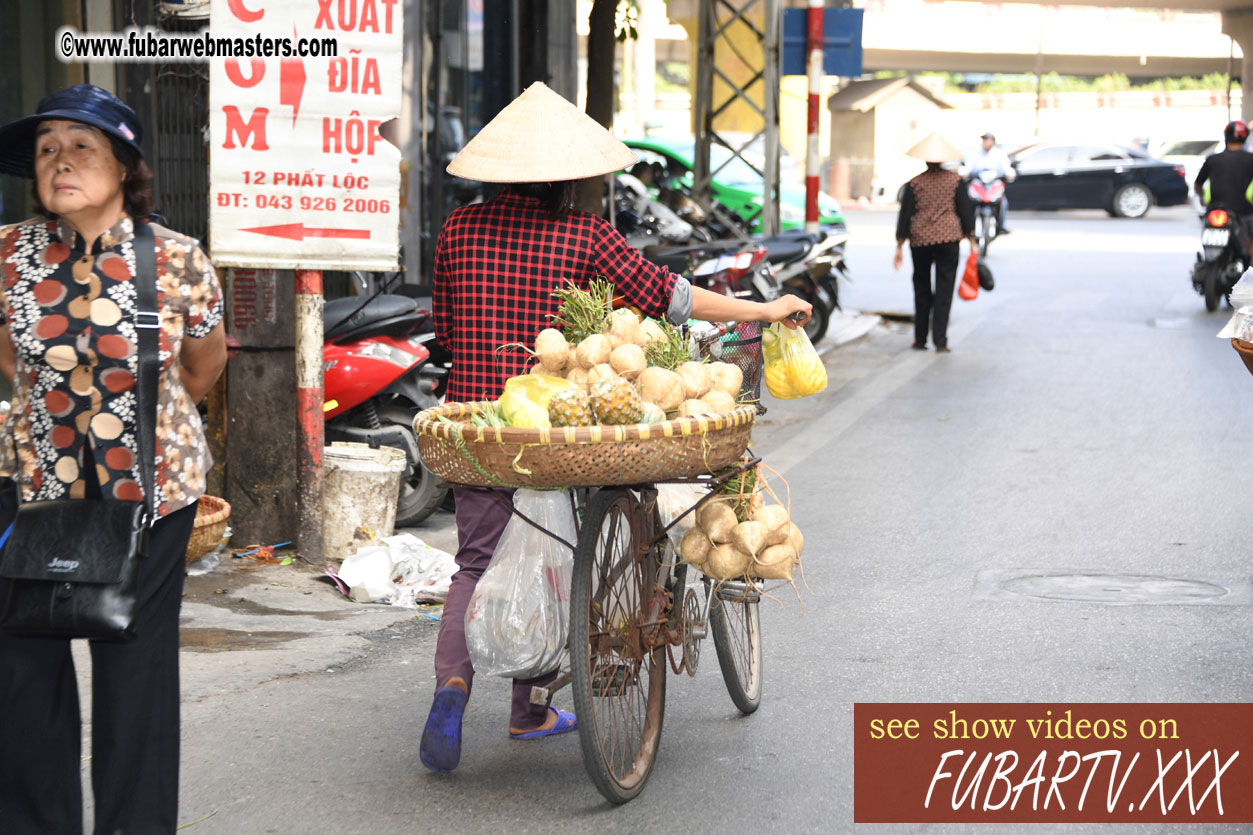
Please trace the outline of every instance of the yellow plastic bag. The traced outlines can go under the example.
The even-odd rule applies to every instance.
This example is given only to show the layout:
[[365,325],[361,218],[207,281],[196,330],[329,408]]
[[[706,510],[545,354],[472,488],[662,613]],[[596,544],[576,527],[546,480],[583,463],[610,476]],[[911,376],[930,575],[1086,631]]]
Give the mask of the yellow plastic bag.
[[763,331],[762,344],[764,359],[764,374],[769,392],[778,399],[794,399],[808,396],[824,391],[828,382],[824,364],[802,328],[791,329],[775,323]]
[[498,402],[498,408],[502,417],[511,427],[526,428],[549,428],[548,404],[557,392],[577,387],[571,381],[555,376],[540,374],[526,374],[507,379],[505,390]]

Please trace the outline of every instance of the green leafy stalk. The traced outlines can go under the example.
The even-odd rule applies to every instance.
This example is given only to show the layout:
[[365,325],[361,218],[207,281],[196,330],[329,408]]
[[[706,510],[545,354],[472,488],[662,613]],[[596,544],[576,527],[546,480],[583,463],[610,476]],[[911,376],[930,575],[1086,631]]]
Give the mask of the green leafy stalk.
[[591,279],[586,291],[567,279],[566,286],[551,294],[560,301],[558,313],[552,319],[553,326],[563,331],[568,343],[577,344],[590,335],[602,333],[606,325],[612,307],[613,283],[603,279]]
[[667,338],[649,344],[645,349],[646,363],[651,366],[656,366],[669,370],[673,370],[683,363],[692,360],[691,352],[688,346],[687,340],[679,327],[673,325],[664,319],[656,321]]
[[498,407],[494,405],[485,408],[473,415],[471,419],[472,425],[483,428],[502,427],[506,427],[509,425],[500,414]]
[[747,521],[752,516],[752,498],[757,486],[757,469],[754,467],[732,477],[721,490],[721,494],[728,497],[730,505],[740,522]]

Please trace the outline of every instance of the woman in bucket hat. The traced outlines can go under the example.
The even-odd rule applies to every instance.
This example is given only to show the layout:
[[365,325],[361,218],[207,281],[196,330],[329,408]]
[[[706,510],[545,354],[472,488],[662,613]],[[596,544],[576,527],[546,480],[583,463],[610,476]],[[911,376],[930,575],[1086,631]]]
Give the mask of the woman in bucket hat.
[[[893,269],[899,269],[903,261],[903,245],[909,240],[912,261],[915,302],[915,338],[912,349],[925,350],[929,330],[937,352],[948,353],[947,328],[959,258],[959,243],[964,237],[974,241],[974,214],[964,182],[957,172],[945,169],[942,165],[960,160],[961,153],[937,133],[933,133],[908,151],[908,155],[926,163],[926,170],[909,181],[903,192],[896,232],[897,246],[893,261]],[[932,265],[935,270],[934,291],[932,287]]]
[[[140,146],[141,126],[131,108],[103,89],[83,83],[43,98],[36,113],[0,128],[0,172],[34,179],[33,198],[38,217],[0,229],[0,371],[13,385],[12,412],[0,428],[0,474],[17,480],[22,501],[64,498],[144,499],[136,439],[136,281],[155,282],[161,323],[153,506],[158,514],[141,571],[136,638],[124,641],[91,641],[92,669],[91,767],[96,833],[169,833],[177,828],[179,753],[178,619],[187,544],[211,462],[196,407],[226,364],[221,295],[215,273],[196,241],[151,222],[157,275],[136,275],[136,224],[147,223],[152,208],[151,177]],[[80,699],[69,639],[25,637],[0,633],[0,830],[9,833],[76,833],[82,831]],[[0,580],[0,608],[8,592]]]
[[[795,312],[807,319],[811,306],[791,295],[763,304],[727,297],[692,286],[687,280],[645,260],[605,219],[572,209],[576,181],[628,168],[637,157],[599,124],[542,83],[535,83],[491,120],[448,165],[448,173],[470,180],[506,184],[498,197],[453,211],[441,230],[435,254],[434,305],[436,336],[454,355],[446,397],[451,401],[495,400],[508,378],[527,371],[527,358],[517,352],[497,352],[498,345],[532,342],[558,308],[552,294],[568,279],[585,288],[592,277],[605,276],[623,299],[648,315],[680,323],[689,319],[786,321]],[[431,770],[451,770],[459,764],[462,719],[474,674],[464,635],[464,614],[479,577],[486,568],[511,512],[487,489],[455,489],[459,543],[456,573],[443,611],[435,656],[436,692],[422,738],[420,758]],[[514,683],[508,733],[515,739],[533,739],[573,730],[574,714],[530,701],[532,687],[551,683],[556,673]]]

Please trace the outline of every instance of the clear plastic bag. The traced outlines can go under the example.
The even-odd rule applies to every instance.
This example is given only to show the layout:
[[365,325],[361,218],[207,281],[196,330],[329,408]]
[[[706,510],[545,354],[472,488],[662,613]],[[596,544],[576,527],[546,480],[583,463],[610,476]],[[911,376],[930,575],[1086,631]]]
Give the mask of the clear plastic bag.
[[1238,309],[1236,314],[1239,318],[1235,327],[1235,338],[1246,342],[1253,343],[1253,306],[1245,306]]
[[[569,617],[569,598],[573,560],[573,550],[514,515],[507,524],[490,563],[473,592],[465,616],[466,640],[474,670],[480,674],[516,678],[534,678],[557,668],[567,640]],[[568,491],[517,490],[513,498],[516,510],[544,529],[572,544],[576,537],[573,509]]]
[[764,375],[770,394],[779,399],[794,399],[808,396],[824,391],[828,382],[824,364],[802,328],[789,328],[776,323],[763,331],[762,342],[764,361]]
[[667,533],[676,554],[684,536],[695,525],[695,512],[684,514],[698,503],[709,490],[706,486],[698,484],[663,484],[656,485],[658,495],[657,500],[658,511],[663,525],[673,525]]

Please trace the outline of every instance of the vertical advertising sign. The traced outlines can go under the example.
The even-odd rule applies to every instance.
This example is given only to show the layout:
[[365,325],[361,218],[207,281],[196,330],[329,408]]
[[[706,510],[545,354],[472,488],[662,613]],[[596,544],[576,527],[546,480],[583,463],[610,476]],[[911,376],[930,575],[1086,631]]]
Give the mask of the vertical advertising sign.
[[231,39],[236,57],[210,63],[210,247],[216,265],[264,268],[395,270],[398,252],[400,151],[380,135],[380,125],[400,115],[403,29],[401,0],[213,0],[209,30],[214,40]]

